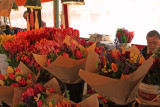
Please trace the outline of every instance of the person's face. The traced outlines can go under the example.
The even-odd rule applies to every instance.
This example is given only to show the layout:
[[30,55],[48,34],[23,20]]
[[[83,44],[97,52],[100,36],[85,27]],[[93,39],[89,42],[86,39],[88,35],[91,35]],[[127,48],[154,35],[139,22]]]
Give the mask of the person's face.
[[154,36],[152,37],[147,37],[147,43],[150,51],[153,51],[151,52],[156,51],[154,50],[158,47],[158,43],[159,39],[156,37],[158,36]]

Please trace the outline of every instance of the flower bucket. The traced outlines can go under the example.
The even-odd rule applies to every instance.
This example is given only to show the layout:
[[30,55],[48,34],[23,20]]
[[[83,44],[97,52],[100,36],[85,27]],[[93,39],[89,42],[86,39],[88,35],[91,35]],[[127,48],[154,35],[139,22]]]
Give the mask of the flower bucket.
[[1,73],[6,73],[6,68],[8,67],[7,56],[4,54],[0,54],[0,69]]
[[125,47],[123,48],[126,49],[126,50],[130,48],[131,47],[131,43],[119,43],[120,48],[121,47]]
[[140,102],[141,103],[147,105],[159,105],[160,107],[160,94],[159,96],[160,92],[160,87],[157,85],[151,85],[143,83],[141,83],[138,90],[138,99]]

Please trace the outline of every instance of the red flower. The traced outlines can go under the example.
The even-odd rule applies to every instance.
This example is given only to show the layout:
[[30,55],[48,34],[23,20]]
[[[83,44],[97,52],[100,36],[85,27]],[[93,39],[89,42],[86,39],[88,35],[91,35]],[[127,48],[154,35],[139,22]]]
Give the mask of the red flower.
[[0,80],[4,80],[5,79],[3,75],[1,73],[0,75]]
[[22,77],[20,81],[19,80],[19,84],[22,86],[25,86],[27,83],[23,77]]
[[46,62],[47,66],[51,65],[50,64],[51,59],[48,59]]
[[31,74],[28,74],[27,77],[30,81],[32,78]]
[[82,52],[81,51],[77,51],[76,53],[76,57],[77,59],[81,59],[82,57]]
[[43,90],[43,88],[41,84],[40,83],[36,83],[38,84],[34,85],[34,87],[37,91],[42,92]]
[[14,83],[10,86],[13,87],[17,87],[20,86],[16,83]]
[[54,93],[56,91],[52,88],[48,91],[50,91],[50,93]]
[[32,88],[28,88],[27,91],[27,95],[30,96],[34,96],[35,92],[36,91]]
[[63,55],[65,57],[69,58],[69,55],[68,54],[64,52]]
[[26,90],[23,94],[22,92],[22,97],[23,101],[27,101],[28,95]]
[[15,79],[15,75],[11,73],[9,73],[9,77],[12,81],[13,80]]
[[42,106],[43,102],[44,101],[40,100],[37,102],[37,106],[40,107]]

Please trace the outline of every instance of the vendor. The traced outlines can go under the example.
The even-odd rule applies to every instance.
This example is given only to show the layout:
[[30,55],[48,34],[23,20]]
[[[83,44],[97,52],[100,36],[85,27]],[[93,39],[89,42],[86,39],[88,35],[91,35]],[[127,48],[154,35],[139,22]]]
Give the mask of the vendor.
[[160,37],[160,35],[158,31],[154,30],[153,30],[149,32],[148,31],[146,38],[147,42],[147,46],[141,50],[142,53],[145,58],[146,58],[154,53],[156,49],[158,46],[159,41]]
[[[27,12],[26,10],[23,14],[24,19],[27,21]],[[45,22],[41,20],[41,27],[46,27],[46,23]]]

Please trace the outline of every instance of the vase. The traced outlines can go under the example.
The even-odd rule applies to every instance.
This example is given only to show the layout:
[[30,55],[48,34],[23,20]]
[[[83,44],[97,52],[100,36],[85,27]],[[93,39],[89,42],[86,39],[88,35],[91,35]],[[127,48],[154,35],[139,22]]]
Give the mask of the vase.
[[84,81],[81,81],[81,82],[74,84],[67,84],[66,82],[65,86],[66,84],[66,89],[69,90],[70,100],[76,103],[78,103],[82,101],[83,93],[84,85]]
[[156,85],[152,85],[143,83],[141,83],[138,89],[138,99],[140,102],[141,103],[147,105],[153,105],[160,106],[160,86]]
[[132,107],[133,106],[133,102],[135,101],[129,103],[125,105],[120,105],[113,103],[115,102],[108,101],[108,107]]
[[131,47],[131,43],[119,43],[119,47],[122,47],[127,50],[128,49]]
[[0,70],[1,72],[0,73],[6,74],[6,69],[8,66],[9,65],[7,61],[7,56],[4,54],[0,54]]

